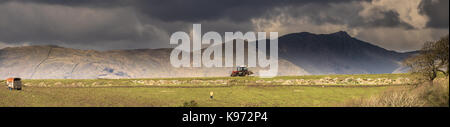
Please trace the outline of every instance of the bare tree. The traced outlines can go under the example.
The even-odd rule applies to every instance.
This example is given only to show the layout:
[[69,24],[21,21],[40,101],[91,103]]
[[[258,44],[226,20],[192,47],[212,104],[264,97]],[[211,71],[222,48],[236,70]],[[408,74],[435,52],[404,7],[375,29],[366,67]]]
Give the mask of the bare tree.
[[414,73],[421,75],[428,81],[432,84],[434,79],[437,77],[438,72],[442,72],[444,75],[448,76],[449,72],[449,37],[448,35],[435,42],[426,42],[422,48],[419,54],[413,56],[405,60],[404,63],[407,66],[411,68],[411,72]]
[[439,63],[440,64],[439,67],[441,67],[441,68],[437,70],[445,74],[445,76],[449,76],[449,68],[450,70],[449,63],[449,36],[447,35],[446,37],[440,38],[442,39],[436,42],[435,41],[434,48],[436,50],[434,50]]

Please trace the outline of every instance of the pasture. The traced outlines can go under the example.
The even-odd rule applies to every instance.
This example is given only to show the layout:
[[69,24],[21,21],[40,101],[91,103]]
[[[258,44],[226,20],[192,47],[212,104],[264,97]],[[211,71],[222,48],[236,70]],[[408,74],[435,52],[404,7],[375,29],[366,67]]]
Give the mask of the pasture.
[[[410,75],[406,74],[377,74],[373,75],[332,75],[298,76],[278,77],[267,79],[262,79],[255,77],[239,77],[235,78],[225,77],[203,78],[175,78],[153,79],[47,79],[23,80],[24,87],[22,91],[10,91],[3,85],[0,90],[0,106],[3,107],[118,107],[179,107],[188,106],[211,107],[331,107],[348,106],[347,103],[354,100],[367,98],[381,94],[387,90],[399,87],[412,86],[414,81]],[[214,92],[214,98],[210,99],[210,92]]]

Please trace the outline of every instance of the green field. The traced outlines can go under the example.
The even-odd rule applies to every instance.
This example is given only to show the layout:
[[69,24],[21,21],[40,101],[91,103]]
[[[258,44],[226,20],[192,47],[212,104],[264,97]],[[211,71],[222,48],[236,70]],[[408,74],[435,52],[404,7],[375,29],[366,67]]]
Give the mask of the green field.
[[[251,86],[231,86],[229,87],[190,88],[40,88],[36,87],[26,88],[22,91],[9,91],[5,88],[0,90],[1,101],[0,106],[169,106],[173,107],[182,106],[184,102],[189,102],[193,100],[200,106],[292,106],[335,106],[347,100],[358,97],[368,96],[377,93],[384,89],[383,87],[363,88],[340,88],[328,87],[324,88],[318,87],[311,87],[279,86],[275,87]],[[214,99],[209,98],[210,91],[214,91]]]
[[[374,85],[354,84],[350,85],[342,84],[338,85],[328,84],[320,84],[310,85],[294,84],[284,85],[275,83],[272,85],[268,84],[260,85],[251,81],[261,80],[255,77],[233,78],[226,77],[222,78],[183,78],[161,79],[86,79],[82,80],[68,79],[24,80],[25,85],[22,91],[9,91],[4,85],[0,90],[0,106],[26,107],[31,106],[63,106],[76,107],[81,106],[120,107],[125,106],[148,107],[177,107],[188,106],[211,107],[298,107],[348,106],[345,103],[357,99],[366,98],[380,94],[389,89],[398,87],[409,86],[408,84],[388,85]],[[396,79],[399,77],[407,77],[410,75],[404,74],[382,74],[378,75],[339,75],[317,76],[302,76],[280,77],[262,80],[295,79],[320,79],[325,77],[334,78],[387,78]],[[149,80],[163,80],[170,83],[164,84],[149,85],[141,84],[135,82],[146,82]],[[207,82],[208,81],[225,80],[228,79],[226,83],[220,83],[216,84]],[[196,84],[189,82],[183,82],[180,80],[186,80],[198,82],[204,81],[205,83]],[[182,82],[178,84],[170,84],[173,79]],[[214,98],[210,99],[209,93],[214,91]]]

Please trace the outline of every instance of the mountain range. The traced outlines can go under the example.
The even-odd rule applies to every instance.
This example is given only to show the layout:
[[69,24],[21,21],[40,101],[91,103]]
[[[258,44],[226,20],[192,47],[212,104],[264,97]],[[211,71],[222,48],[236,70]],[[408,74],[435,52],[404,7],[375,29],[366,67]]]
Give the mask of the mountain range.
[[[0,78],[15,77],[21,77],[27,79],[84,79],[107,78],[154,78],[177,77],[198,77],[229,76],[233,68],[209,68],[203,67],[197,68],[193,67],[175,68],[171,66],[169,58],[172,48],[150,49],[112,50],[106,51],[86,50],[67,48],[51,45],[36,45],[34,46],[10,47],[0,49]],[[279,46],[279,66],[278,75],[282,76],[291,75],[332,74],[363,74],[394,73],[403,72],[408,69],[401,68],[400,62],[416,52],[402,53],[388,50],[352,37],[345,32],[342,31],[330,34],[316,34],[305,32],[288,34],[278,38]],[[257,72],[260,68],[250,68],[250,70]]]
[[396,69],[398,73],[401,63],[405,58],[417,52],[410,52],[402,53],[385,49],[367,42],[362,41],[352,37],[343,31],[330,34],[314,34],[306,32],[298,33],[294,33],[279,37],[279,51],[280,57],[285,59],[304,69],[311,74],[368,74],[393,73]]

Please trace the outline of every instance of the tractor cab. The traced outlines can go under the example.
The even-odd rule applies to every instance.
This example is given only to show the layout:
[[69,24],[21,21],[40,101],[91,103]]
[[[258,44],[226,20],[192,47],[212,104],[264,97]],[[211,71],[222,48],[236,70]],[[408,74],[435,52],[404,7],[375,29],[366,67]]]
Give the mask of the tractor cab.
[[246,67],[237,67],[237,71],[247,71],[249,69]]

